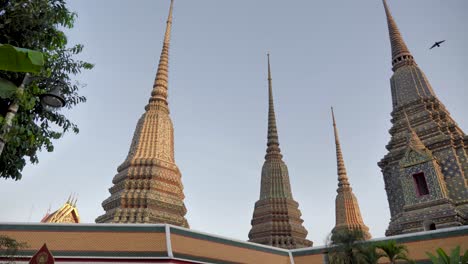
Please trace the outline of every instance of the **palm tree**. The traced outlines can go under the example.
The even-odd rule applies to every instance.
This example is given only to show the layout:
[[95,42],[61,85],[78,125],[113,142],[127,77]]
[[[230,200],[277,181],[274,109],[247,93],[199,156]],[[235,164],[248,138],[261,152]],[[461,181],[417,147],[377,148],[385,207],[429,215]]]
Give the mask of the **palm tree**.
[[409,259],[408,254],[407,246],[398,244],[394,240],[390,240],[390,241],[381,242],[376,245],[377,249],[380,249],[384,257],[388,258],[390,262],[390,264],[394,264],[398,262],[396,261],[412,262],[414,262]]
[[380,258],[384,257],[385,255],[379,251],[377,249],[377,244],[375,243],[369,243],[371,244],[363,245],[359,250],[359,259],[362,261],[359,263],[372,264],[377,264]]
[[448,256],[446,252],[441,248],[436,249],[437,257],[432,254],[427,252],[426,254],[429,256],[433,264],[457,264],[461,263],[463,264],[468,263],[468,250],[466,250],[464,254],[461,258],[460,256],[460,246],[455,247],[457,248],[452,249],[450,256]]
[[359,252],[360,248],[359,241],[365,241],[364,233],[359,230],[348,230],[343,230],[332,233],[330,240],[328,244],[329,251],[328,252],[328,259],[331,264],[359,264]]

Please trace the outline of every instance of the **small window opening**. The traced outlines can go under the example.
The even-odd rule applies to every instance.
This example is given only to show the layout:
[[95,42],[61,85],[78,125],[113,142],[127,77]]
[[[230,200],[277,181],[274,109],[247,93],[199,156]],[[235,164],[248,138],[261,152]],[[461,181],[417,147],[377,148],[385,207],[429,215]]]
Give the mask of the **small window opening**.
[[436,224],[434,222],[425,220],[423,224],[424,228],[425,231],[434,230],[438,229],[436,228]]
[[429,193],[429,191],[424,173],[421,172],[413,175],[413,179],[416,186],[416,189],[418,196],[428,195]]

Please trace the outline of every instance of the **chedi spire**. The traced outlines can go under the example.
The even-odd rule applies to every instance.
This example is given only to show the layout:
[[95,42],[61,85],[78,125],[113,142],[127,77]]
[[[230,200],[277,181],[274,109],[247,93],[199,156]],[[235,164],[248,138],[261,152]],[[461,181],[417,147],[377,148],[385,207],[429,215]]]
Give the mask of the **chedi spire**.
[[424,73],[415,62],[402,38],[385,0],[383,0],[389,30],[392,52],[393,75],[390,80],[393,109],[392,114],[392,127],[389,131],[391,135],[390,141],[386,146],[388,152],[378,164],[382,171],[390,209],[391,219],[386,235],[395,235],[454,226],[466,225],[468,221],[468,190],[466,180],[468,173],[467,154],[468,138],[452,118],[442,102],[438,99]]
[[290,249],[306,247],[312,246],[312,242],[306,239],[307,231],[302,224],[301,213],[298,207],[298,203],[293,200],[289,179],[288,169],[282,158],[280,151],[278,137],[274,107],[273,103],[272,84],[269,56],[268,54],[268,81],[269,91],[268,132],[267,147],[264,165],[262,168],[261,179],[260,198],[255,204],[253,216],[251,223],[252,227],[249,233],[249,241],[261,244]]
[[357,230],[361,231],[365,239],[370,239],[371,237],[368,227],[364,224],[357,199],[354,194],[350,185],[345,166],[338,134],[333,108],[331,108],[335,140],[337,164],[338,182],[337,196],[335,201],[336,219],[336,224],[331,233],[334,234],[345,231]]
[[398,67],[407,64],[415,64],[414,59],[405,43],[397,26],[391,14],[386,1],[387,0],[383,0],[384,9],[386,14],[388,27],[392,53],[392,63],[394,72]]
[[268,123],[267,146],[267,153],[265,157],[266,159],[277,158],[281,159],[282,157],[281,153],[279,146],[279,141],[274,106],[272,86],[271,70],[270,63],[270,56],[271,55],[267,54],[268,60],[268,70],[269,100]]
[[333,106],[331,109],[332,113],[332,117],[334,130],[335,142],[336,149],[337,167],[338,179],[339,183],[339,187],[348,186],[350,185],[348,179],[346,170],[342,153],[341,148],[341,147],[338,135],[338,131],[336,125],[335,116],[334,118]]
[[106,213],[95,220],[99,223],[166,223],[184,227],[189,227],[185,218],[186,210],[183,200],[185,198],[181,178],[181,174],[175,162],[174,155],[174,136],[173,125],[169,115],[169,110],[167,104],[168,78],[169,45],[172,20],[173,0],[170,6],[163,46],[150,100],[146,107],[146,111],[139,120],[135,131],[129,152],[125,161],[118,168],[113,181],[114,186],[109,189],[111,196],[101,203]]
[[168,103],[167,101],[168,93],[168,79],[169,57],[169,52],[171,32],[172,24],[172,20],[173,6],[174,0],[171,1],[168,18],[166,24],[166,28],[164,40],[157,71],[150,100],[146,108],[147,109],[153,105],[159,105],[157,106],[167,107]]

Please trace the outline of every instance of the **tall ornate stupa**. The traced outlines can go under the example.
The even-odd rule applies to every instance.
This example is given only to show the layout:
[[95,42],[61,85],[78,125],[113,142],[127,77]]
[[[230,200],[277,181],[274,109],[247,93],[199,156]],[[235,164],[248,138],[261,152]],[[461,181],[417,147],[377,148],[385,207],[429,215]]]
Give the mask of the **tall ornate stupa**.
[[306,239],[307,231],[302,224],[301,213],[298,207],[298,203],[293,199],[290,184],[287,166],[282,159],[282,155],[280,151],[273,100],[271,75],[269,55],[268,56],[268,74],[269,96],[268,129],[267,149],[261,177],[260,199],[256,202],[251,223],[252,227],[249,233],[249,241],[261,244],[290,249],[306,247],[312,246],[312,242]]
[[364,224],[357,199],[354,194],[350,185],[345,166],[338,134],[333,108],[331,108],[335,140],[337,164],[338,184],[337,195],[335,201],[336,224],[332,231],[332,234],[347,230],[360,230],[363,234],[365,239],[370,239],[371,237],[368,227]]
[[129,152],[125,161],[118,167],[117,172],[113,180],[113,186],[109,189],[111,196],[103,201],[102,205],[106,213],[96,219],[96,223],[166,223],[184,227],[189,226],[185,218],[186,208],[183,201],[184,197],[181,174],[174,160],[174,140],[173,125],[169,115],[168,100],[168,70],[170,37],[172,21],[173,0],[171,2],[163,46],[151,96],[145,108],[145,112],[138,121]]
[[393,109],[392,114],[392,127],[389,131],[391,135],[391,139],[387,146],[388,152],[378,164],[382,170],[391,214],[391,220],[385,235],[393,235],[468,224],[468,138],[451,117],[449,112],[437,97],[425,75],[418,66],[404,41],[385,0],[382,0],[387,18],[392,54],[393,75],[390,79]]

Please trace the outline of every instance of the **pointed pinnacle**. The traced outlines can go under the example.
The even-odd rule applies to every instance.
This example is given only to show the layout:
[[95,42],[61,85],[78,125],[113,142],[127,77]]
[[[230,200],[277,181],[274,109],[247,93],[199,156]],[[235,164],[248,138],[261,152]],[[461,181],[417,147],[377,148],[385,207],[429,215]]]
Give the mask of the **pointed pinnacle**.
[[168,104],[167,100],[168,94],[168,79],[169,57],[170,35],[171,37],[172,20],[173,6],[174,0],[171,0],[164,39],[163,45],[161,53],[158,67],[149,103],[146,107],[146,111],[153,102],[162,102],[162,107],[168,110],[167,106]]
[[346,170],[342,153],[336,123],[334,114],[333,107],[331,107],[331,111],[333,123],[334,132],[336,149],[337,167],[338,180],[339,182],[338,184],[339,188],[350,185],[348,179]]
[[268,123],[267,146],[267,153],[265,157],[267,160],[271,157],[276,157],[280,159],[283,157],[280,152],[278,135],[276,123],[276,119],[275,115],[273,98],[272,83],[271,72],[270,61],[270,57],[267,53],[268,61],[268,75],[269,97],[269,102]]
[[268,80],[270,81],[272,80],[271,76],[270,61],[270,55],[268,51],[267,55],[268,61]]
[[412,147],[417,149],[422,150],[426,149],[426,147],[415,131],[412,127],[406,111],[404,111],[404,114],[408,129],[408,144]]
[[78,198],[78,195],[76,195],[73,205],[73,207],[76,207],[77,202]]
[[170,9],[169,8],[169,13],[167,21],[166,30],[165,34],[164,43],[169,43],[170,41],[170,37],[172,22],[173,6],[174,0],[171,0]]
[[388,7],[386,0],[382,0],[386,14],[389,33],[390,40],[391,44],[392,54],[392,66],[398,63],[406,60],[413,61],[413,58],[409,50],[404,41],[398,28],[396,23],[393,18]]

